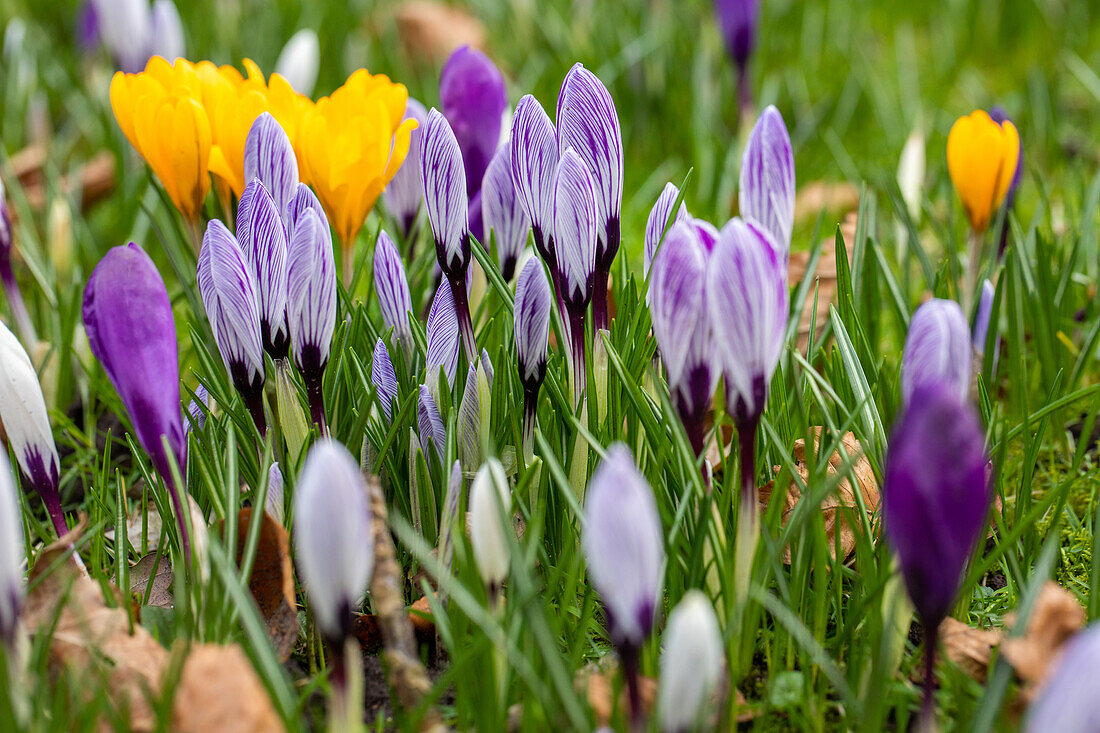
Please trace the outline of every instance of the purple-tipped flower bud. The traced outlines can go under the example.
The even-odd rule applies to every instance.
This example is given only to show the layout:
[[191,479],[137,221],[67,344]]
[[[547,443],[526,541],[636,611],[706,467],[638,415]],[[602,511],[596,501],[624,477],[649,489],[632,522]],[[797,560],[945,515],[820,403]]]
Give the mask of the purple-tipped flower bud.
[[669,221],[673,206],[680,193],[678,187],[669,181],[665,186],[650,212],[647,222],[644,240],[644,251],[643,256],[644,272],[648,276],[653,259],[663,238],[676,222],[692,220],[685,205],[681,203],[674,219]]
[[252,178],[246,186],[238,207],[237,230],[237,244],[254,279],[261,338],[264,348],[275,360],[287,356],[289,341],[287,318],[288,278],[288,243],[285,225],[278,205],[259,178]]
[[388,423],[392,421],[392,403],[398,398],[398,385],[395,371],[384,342],[379,338],[374,349],[371,371],[371,380],[376,392],[376,396]]
[[556,181],[559,162],[559,149],[554,126],[543,108],[533,96],[527,94],[518,102],[513,118],[510,138],[512,177],[517,196],[531,223],[536,249],[554,272],[557,266],[549,241],[554,235],[553,224]]
[[207,408],[209,401],[209,394],[207,388],[200,383],[195,390],[195,398],[190,401],[187,412],[183,417],[183,424],[185,436],[194,430],[200,431],[204,428],[207,418]]
[[244,154],[244,181],[259,180],[273,201],[277,213],[284,226],[284,236],[290,236],[290,207],[296,195],[299,182],[299,172],[294,151],[287,134],[271,114],[265,111],[259,115],[253,123],[246,138]]
[[421,150],[423,130],[428,113],[420,102],[410,97],[406,104],[404,119],[411,119],[417,121],[417,128],[411,132],[409,150],[404,162],[383,192],[384,201],[387,209],[397,222],[404,237],[409,238],[423,199],[423,182],[421,164]]
[[970,335],[965,315],[958,303],[944,299],[932,299],[921,305],[912,316],[904,347],[901,374],[902,401],[909,405],[913,395],[922,384],[933,381],[942,382],[960,400],[965,399],[969,392],[972,353]]
[[486,375],[488,386],[492,388],[495,373],[494,369],[486,349],[482,349],[480,357],[479,366],[482,367]]
[[[1004,205],[1007,210],[1013,207],[1016,194],[1021,178],[1024,165],[1024,152],[1021,138],[1019,143],[1018,150],[1017,161],[1013,176],[1006,194],[1004,198]],[[1004,121],[1012,122],[1004,109],[999,106],[994,106],[989,112],[990,118],[999,125],[1003,125]]]
[[605,602],[609,635],[619,649],[639,647],[651,631],[661,589],[661,576],[664,553],[662,529],[652,489],[637,469],[629,449],[621,443],[615,443],[607,451],[606,456],[593,475],[588,488],[583,529],[583,543],[591,581]]
[[466,194],[471,198],[480,190],[487,167],[500,141],[502,119],[507,103],[504,78],[490,59],[482,51],[463,45],[453,52],[443,67],[440,78],[440,99],[443,112],[453,130],[460,148],[465,171]]
[[982,285],[981,293],[972,333],[972,345],[978,354],[984,354],[991,320],[995,290],[995,288],[987,278]]
[[936,628],[950,610],[960,583],[962,572],[988,514],[991,498],[983,433],[974,409],[959,398],[951,385],[929,380],[919,385],[892,433],[886,460],[883,491],[885,530],[898,557],[909,595],[927,628]]
[[658,694],[658,711],[661,730],[671,733],[693,730],[704,720],[704,716],[722,676],[724,661],[724,645],[717,618],[710,602],[702,592],[693,589],[688,591],[670,614],[663,640],[663,648],[660,659],[660,684]]
[[745,68],[755,47],[759,14],[759,0],[715,0],[714,5],[718,23],[731,58],[739,68]]
[[419,440],[425,451],[430,444],[438,460],[442,462],[446,448],[446,429],[435,400],[427,385],[422,385],[419,392],[418,413],[418,422]]
[[0,451],[0,641],[6,645],[9,651],[13,648],[24,592],[22,564],[25,558],[24,545],[24,530],[14,477],[6,455]]
[[305,207],[297,219],[292,232],[288,256],[288,289],[287,310],[294,361],[303,374],[320,374],[327,364],[336,320],[336,272],[328,223],[311,207]]
[[478,570],[492,597],[497,594],[507,576],[509,567],[510,545],[507,533],[510,529],[511,503],[511,492],[502,466],[496,459],[490,458],[478,471],[471,485],[469,503],[471,544]]
[[795,173],[792,146],[782,116],[774,106],[768,106],[759,117],[751,133],[743,156],[739,186],[739,206],[741,218],[755,222],[768,231],[785,262],[789,256],[793,227],[795,195]]
[[428,383],[434,391],[438,382],[438,370],[442,369],[450,386],[454,387],[454,377],[458,362],[460,333],[451,288],[444,282],[438,289],[429,312],[426,325],[426,354],[425,361]]
[[514,332],[521,379],[526,387],[537,389],[545,377],[551,306],[551,291],[541,264],[536,258],[528,260],[519,277],[516,292],[514,314]]
[[61,507],[59,493],[59,460],[40,383],[32,362],[21,344],[10,330],[0,321],[0,423],[6,436],[6,443],[15,455],[22,473],[42,499],[59,536],[65,534],[68,530]]
[[412,334],[409,322],[409,313],[413,308],[405,270],[401,256],[392,240],[383,229],[377,239],[374,255],[374,268],[375,284],[380,308],[385,326],[393,329],[396,336],[403,346],[411,346]]
[[466,188],[466,178],[460,149],[454,133],[443,114],[433,108],[428,114],[422,141],[422,171],[425,201],[436,247],[437,258],[442,271],[452,280],[464,279],[470,258],[468,211],[468,198]]
[[787,265],[768,234],[756,224],[735,218],[724,227],[712,253],[707,275],[706,293],[710,323],[722,325],[713,329],[716,360],[724,375],[727,398],[727,409],[739,424],[748,426],[758,419],[764,408],[768,385],[776,367],[783,347],[788,315]]
[[1043,685],[1037,698],[1028,711],[1025,724],[1027,733],[1092,733],[1100,729],[1100,710],[1096,698],[1097,689],[1096,682],[1100,657],[1100,623],[1093,623],[1070,639],[1051,673]]
[[309,451],[294,491],[294,534],[297,565],[318,627],[330,643],[340,643],[349,633],[353,609],[367,590],[373,567],[373,537],[366,485],[357,463],[344,446],[326,437],[317,442]]
[[566,305],[576,309],[584,308],[591,301],[593,290],[593,277],[596,265],[597,230],[596,191],[591,173],[581,157],[574,149],[570,148],[563,153],[559,167],[555,190],[554,223],[554,250],[561,277],[561,296]]
[[485,175],[481,197],[483,207],[485,230],[494,232],[498,261],[503,278],[507,282],[512,279],[519,259],[525,248],[530,228],[530,221],[517,194],[512,177],[511,146],[503,145],[497,151],[489,165]]

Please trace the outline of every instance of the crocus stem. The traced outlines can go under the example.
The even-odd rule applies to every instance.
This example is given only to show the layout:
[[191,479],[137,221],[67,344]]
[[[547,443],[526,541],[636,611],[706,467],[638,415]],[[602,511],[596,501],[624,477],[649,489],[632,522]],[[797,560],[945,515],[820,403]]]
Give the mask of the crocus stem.
[[171,476],[163,476],[168,487],[169,496],[174,509],[180,534],[180,539],[185,562],[189,567],[191,560],[191,551],[189,535],[187,524],[187,519],[184,515],[185,510],[189,512],[189,506],[185,506],[182,502],[180,497],[179,490]]
[[465,286],[465,276],[461,278],[450,280],[453,298],[468,364],[473,364],[477,354],[468,298]]
[[748,65],[746,62],[745,64],[739,65],[737,74],[739,109],[740,120],[747,125],[752,112],[753,102],[753,98]]
[[[703,415],[694,415],[686,410],[680,410],[679,414],[693,452],[696,458],[700,457],[703,453],[705,445],[705,423]],[[704,473],[704,480],[706,480],[705,471]]]
[[58,537],[62,537],[69,532],[69,528],[65,520],[61,505],[57,486],[50,484],[39,488],[38,492],[41,497],[49,515],[52,523],[58,533]]
[[924,691],[919,723],[916,729],[921,733],[933,733],[938,730],[936,718],[935,695],[935,651],[938,640],[938,622],[925,627],[924,676]]
[[524,384],[524,410],[522,440],[523,456],[525,465],[530,465],[534,456],[533,449],[534,433],[537,421],[537,414],[539,383]]
[[759,420],[758,416],[739,421],[737,427],[739,447],[739,463],[741,484],[737,531],[734,550],[735,574],[735,595],[738,607],[742,606],[747,598],[751,579],[753,562],[759,535],[759,519],[757,515],[757,493],[755,483],[755,436]]
[[320,427],[322,434],[327,435],[328,431],[325,412],[322,377],[321,373],[303,375],[312,422]]
[[354,254],[351,245],[342,246],[342,278],[345,289],[350,289],[354,273]]
[[634,733],[639,733],[645,730],[645,718],[640,687],[640,649],[632,644],[624,644],[619,651],[624,678],[627,686],[629,710],[630,730]]
[[608,329],[608,284],[610,271],[602,267],[597,267],[594,274],[593,315],[595,332]]
[[263,404],[263,391],[262,386],[257,389],[250,389],[246,392],[242,392],[242,397],[261,437],[266,439],[267,431],[267,426]]
[[969,239],[969,253],[963,289],[963,308],[969,313],[973,306],[979,277],[981,256],[983,247],[983,235],[971,229]]
[[574,408],[579,407],[586,383],[585,344],[585,326],[584,321],[585,313],[584,308],[571,308],[569,315],[569,329],[572,346],[571,351],[572,355],[573,377]]
[[349,636],[343,642],[341,647],[337,644],[332,645],[333,670],[330,676],[331,691],[328,730],[332,733],[353,733],[360,730],[362,721],[362,697],[363,685],[361,659],[361,653],[357,640]]
[[0,264],[0,279],[14,320],[24,342],[24,346],[29,349],[33,348],[37,341],[36,333],[23,299],[19,286],[11,266],[10,260],[4,259]]

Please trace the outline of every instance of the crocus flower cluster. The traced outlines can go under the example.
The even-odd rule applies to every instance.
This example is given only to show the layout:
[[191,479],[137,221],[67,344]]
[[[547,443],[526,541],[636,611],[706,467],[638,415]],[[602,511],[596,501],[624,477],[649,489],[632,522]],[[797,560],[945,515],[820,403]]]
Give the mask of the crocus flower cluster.
[[158,56],[171,60],[183,55],[185,42],[181,20],[175,4],[170,0],[154,0],[151,7],[148,0],[90,0],[83,21],[84,25],[93,24],[95,33],[123,71],[133,73],[140,72],[151,57]]

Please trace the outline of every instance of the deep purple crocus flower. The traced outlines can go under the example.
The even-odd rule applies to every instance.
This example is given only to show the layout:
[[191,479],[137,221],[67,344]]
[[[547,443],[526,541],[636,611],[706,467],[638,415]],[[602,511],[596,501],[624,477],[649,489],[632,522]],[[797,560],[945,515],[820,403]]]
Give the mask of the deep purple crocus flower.
[[796,189],[793,150],[783,118],[775,106],[768,106],[759,117],[750,135],[743,157],[739,183],[739,208],[741,217],[756,222],[770,233],[785,262],[789,256],[792,237]]
[[920,306],[912,316],[904,347],[901,372],[902,402],[909,403],[920,384],[930,381],[942,382],[960,400],[966,399],[970,387],[972,354],[971,337],[965,316],[960,306],[953,301],[944,299],[931,299]]
[[88,279],[83,298],[83,319],[91,350],[103,366],[129,414],[136,436],[167,485],[178,523],[185,556],[189,556],[189,543],[184,515],[188,510],[181,500],[182,487],[178,487],[172,478],[170,453],[180,468],[186,465],[186,440],[182,423],[176,331],[170,300],[164,282],[149,256],[134,243],[113,248],[104,256]]
[[508,283],[512,280],[520,257],[525,247],[530,229],[530,221],[517,194],[512,177],[511,146],[505,145],[499,148],[489,165],[480,195],[483,202],[484,223],[486,230],[492,230],[495,237],[498,261],[503,279]]
[[95,0],[85,0],[78,11],[75,27],[75,36],[78,44],[82,51],[87,54],[95,51],[100,43],[99,20]]
[[404,119],[412,119],[417,121],[417,127],[411,134],[408,154],[397,173],[386,187],[383,196],[387,210],[395,220],[401,233],[410,248],[409,255],[411,260],[414,254],[412,247],[414,243],[413,231],[423,198],[423,189],[421,165],[421,139],[428,112],[420,102],[410,97],[407,101]]
[[481,189],[483,177],[491,159],[500,142],[502,121],[507,105],[505,83],[501,72],[484,53],[468,46],[462,46],[453,52],[443,67],[440,79],[440,98],[442,110],[457,140],[465,170],[466,195],[472,200]]
[[885,532],[898,557],[908,594],[918,613],[926,638],[925,717],[933,716],[934,654],[938,627],[949,612],[957,594],[965,566],[986,520],[992,499],[983,432],[974,408],[958,396],[953,386],[934,380],[920,383],[891,434],[884,471],[883,506]]
[[1100,709],[1096,697],[1097,689],[1096,682],[1100,657],[1100,624],[1095,622],[1071,638],[1026,715],[1025,728],[1028,733],[1091,733],[1100,730]]
[[729,55],[737,66],[740,108],[743,112],[752,106],[752,96],[749,86],[748,69],[750,59],[756,45],[758,29],[760,5],[759,0],[714,0],[715,12]]

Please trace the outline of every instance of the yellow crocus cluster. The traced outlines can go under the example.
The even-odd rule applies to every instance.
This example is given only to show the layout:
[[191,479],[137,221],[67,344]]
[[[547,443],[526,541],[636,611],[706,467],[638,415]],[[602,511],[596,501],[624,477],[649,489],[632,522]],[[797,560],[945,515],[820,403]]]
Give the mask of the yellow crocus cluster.
[[109,88],[112,109],[124,134],[153,170],[178,209],[188,220],[197,220],[210,186],[210,172],[239,198],[244,189],[244,150],[248,132],[256,117],[266,110],[274,116],[287,134],[295,150],[301,178],[315,190],[345,249],[349,248],[370,210],[407,155],[414,121],[402,121],[408,90],[383,75],[372,75],[360,68],[341,87],[316,103],[294,91],[286,80],[274,73],[267,82],[258,66],[246,58],[244,76],[235,67],[177,59],[174,64],[155,56],[139,74],[116,73]]
[[946,150],[949,173],[973,229],[979,235],[986,230],[992,217],[1004,200],[1016,170],[1020,143],[1018,133],[1012,122],[1007,120],[999,124],[983,110],[975,110],[972,114],[961,117],[955,122],[949,133]]

